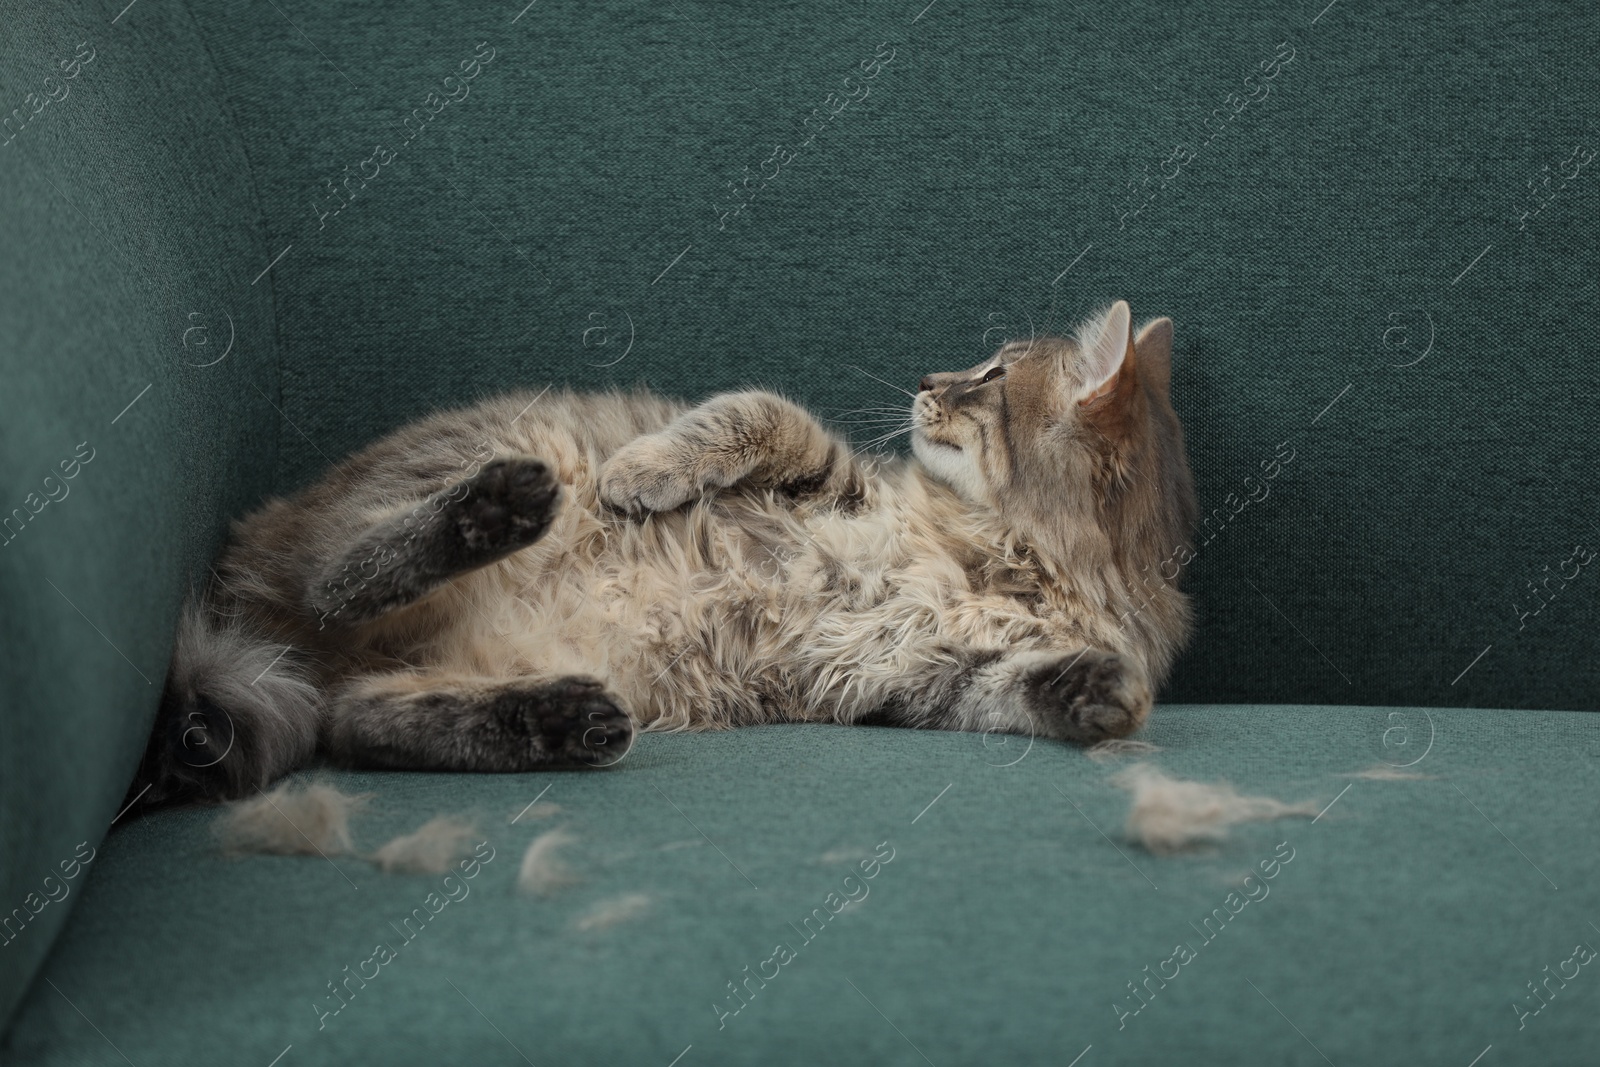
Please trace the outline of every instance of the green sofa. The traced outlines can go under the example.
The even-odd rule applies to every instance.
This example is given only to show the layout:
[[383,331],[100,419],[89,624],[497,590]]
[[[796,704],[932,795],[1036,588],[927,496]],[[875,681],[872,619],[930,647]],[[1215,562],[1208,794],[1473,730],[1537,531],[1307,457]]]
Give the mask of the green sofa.
[[[1062,1064],[1592,1064],[1600,1060],[1596,811],[1600,668],[1593,348],[1600,298],[1596,9],[1574,5],[1125,4],[1073,9],[1043,2],[772,5],[489,4],[0,0],[0,484],[0,1064],[18,1064]],[[237,514],[408,418],[514,384],[649,385],[690,397],[758,382],[829,414],[900,401],[889,383],[972,364],[1003,339],[1060,330],[1116,297],[1177,322],[1174,380],[1205,519],[1187,575],[1198,631],[1144,734],[1160,769],[1316,806],[1318,817],[1246,825],[1202,852],[1154,856],[1126,838],[1117,761],[1023,738],[805,726],[645,738],[608,772],[494,776],[332,773],[342,789],[374,794],[354,833],[365,850],[444,811],[475,816],[493,857],[413,941],[397,932],[440,879],[380,872],[356,858],[223,857],[204,807],[118,818],[153,719],[178,608]],[[523,849],[552,827],[568,829],[577,884],[546,899],[514,891]],[[401,945],[374,978],[329,992],[383,942]],[[851,872],[866,897],[832,912]]]

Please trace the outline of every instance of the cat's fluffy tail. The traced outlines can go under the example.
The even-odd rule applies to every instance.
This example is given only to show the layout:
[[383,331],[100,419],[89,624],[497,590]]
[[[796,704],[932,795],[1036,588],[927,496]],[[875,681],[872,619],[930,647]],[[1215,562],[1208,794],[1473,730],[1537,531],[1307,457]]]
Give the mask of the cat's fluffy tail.
[[307,761],[315,753],[323,701],[299,650],[268,640],[202,602],[189,602],[183,609],[161,706],[139,771],[128,792],[127,803],[137,800],[141,807],[196,800],[223,800],[246,796]]

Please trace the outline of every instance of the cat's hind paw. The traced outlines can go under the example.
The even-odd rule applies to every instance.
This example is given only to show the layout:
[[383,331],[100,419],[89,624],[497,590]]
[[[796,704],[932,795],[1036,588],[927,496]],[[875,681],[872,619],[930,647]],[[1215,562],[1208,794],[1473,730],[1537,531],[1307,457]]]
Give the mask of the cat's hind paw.
[[497,556],[531,544],[544,534],[554,517],[559,503],[560,485],[546,464],[537,459],[495,459],[461,485],[462,495],[452,506],[449,517],[454,523],[462,544],[469,553]]

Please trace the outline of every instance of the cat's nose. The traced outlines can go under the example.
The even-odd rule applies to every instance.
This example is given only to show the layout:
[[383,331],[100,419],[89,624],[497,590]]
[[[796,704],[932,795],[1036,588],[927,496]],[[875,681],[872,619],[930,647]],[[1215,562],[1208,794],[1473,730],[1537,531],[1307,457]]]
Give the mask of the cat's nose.
[[934,379],[932,375],[924,375],[919,382],[919,392],[932,391],[935,387]]

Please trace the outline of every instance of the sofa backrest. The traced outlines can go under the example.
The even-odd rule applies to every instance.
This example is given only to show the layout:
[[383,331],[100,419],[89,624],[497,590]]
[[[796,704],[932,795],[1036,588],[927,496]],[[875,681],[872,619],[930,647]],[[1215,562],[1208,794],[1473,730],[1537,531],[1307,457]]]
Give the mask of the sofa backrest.
[[163,681],[177,605],[215,550],[227,515],[251,504],[267,486],[277,441],[277,367],[268,287],[250,283],[265,261],[250,170],[215,71],[183,7],[142,3],[115,22],[116,9],[3,1],[0,11],[0,205],[0,604],[0,917],[0,1026],[9,1013],[75,900],[138,763]]
[[1118,4],[1097,12],[1052,3],[762,6],[539,3],[466,9],[402,0],[386,4],[217,7],[198,11],[252,154],[267,221],[285,369],[282,489],[302,484],[338,455],[427,410],[528,382],[600,387],[640,380],[689,397],[753,383],[776,387],[826,413],[906,403],[891,385],[978,362],[1000,339],[1063,328],[1116,298],[1176,321],[1174,384],[1207,522],[1184,578],[1198,605],[1198,634],[1165,699],[1590,708],[1600,705],[1600,581],[1577,562],[1596,545],[1589,341],[1597,318],[1596,197],[1595,73],[1583,45],[1598,16],[1566,7],[1546,18],[1480,1],[1437,10],[1401,4]]

